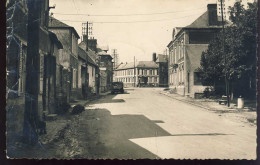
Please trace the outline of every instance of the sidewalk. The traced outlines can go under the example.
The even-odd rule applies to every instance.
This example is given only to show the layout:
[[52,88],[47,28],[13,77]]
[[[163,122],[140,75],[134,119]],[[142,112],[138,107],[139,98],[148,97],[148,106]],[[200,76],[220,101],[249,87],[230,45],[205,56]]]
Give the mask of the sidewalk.
[[219,114],[219,116],[225,116],[233,120],[239,121],[240,122],[244,122],[254,126],[256,126],[256,108],[252,107],[250,107],[245,104],[246,105],[244,109],[237,109],[235,105],[233,104],[232,103],[230,107],[228,107],[224,105],[219,105],[218,100],[210,99],[196,99],[188,97],[186,97],[176,94],[171,93],[168,91],[162,91],[164,90],[160,91],[160,94],[167,96],[173,99],[187,103],[192,105],[197,106],[204,109],[205,110],[213,112]]
[[[71,110],[71,108],[66,114],[62,115],[58,115],[56,119],[52,121],[46,121],[46,128],[47,134],[40,135],[39,137],[39,141],[43,144],[47,144],[52,143],[59,140],[67,129],[68,129],[73,121],[73,119],[75,116],[70,114]],[[109,92],[111,91],[104,93],[102,93],[99,95],[94,96],[86,100],[78,100],[72,103],[70,103],[71,107],[73,107],[76,105],[80,105],[84,106],[90,102],[101,98],[111,93]]]

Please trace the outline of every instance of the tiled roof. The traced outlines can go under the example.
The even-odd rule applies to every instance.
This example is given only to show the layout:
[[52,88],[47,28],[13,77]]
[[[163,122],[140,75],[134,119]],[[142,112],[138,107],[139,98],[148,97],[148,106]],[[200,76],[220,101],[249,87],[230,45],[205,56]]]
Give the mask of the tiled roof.
[[87,61],[92,64],[96,66],[97,66],[96,62],[95,61],[96,55],[94,51],[90,50],[88,50],[87,53]]
[[67,27],[71,28],[72,27],[60,21],[53,17],[49,17],[49,27]]
[[82,48],[78,47],[78,53],[79,57],[80,57],[85,60],[87,59],[87,54]]
[[134,68],[134,62],[129,62],[131,63],[121,64],[119,65],[117,69],[118,70],[127,69]]
[[158,65],[153,61],[139,61],[136,67],[141,68],[158,68]]
[[56,46],[57,44],[58,49],[63,49],[63,45],[62,44],[58,39],[55,33],[54,33],[50,31],[48,31],[50,38],[55,44],[56,42]]
[[134,62],[132,62],[124,64],[119,65],[117,69],[116,70],[130,69],[135,67],[138,68],[158,68],[159,66],[153,61],[139,61],[139,63],[138,61],[135,65]]
[[79,47],[78,50],[78,54],[82,59],[86,60],[88,64],[91,64],[97,66],[96,62],[90,57],[91,54],[92,56],[94,52],[90,50],[86,52],[86,51]]
[[[193,22],[189,25],[184,28],[220,28],[221,26],[220,22],[218,21],[218,25],[209,25],[209,15],[208,17],[209,12],[207,11],[204,13]],[[221,19],[219,16],[218,19],[218,20],[222,20]]]
[[74,27],[68,25],[60,21],[53,17],[49,17],[49,23],[48,27],[51,28],[67,28],[72,29],[75,34],[77,38],[80,38],[79,34],[77,32]]
[[98,52],[99,57],[100,56],[109,56],[112,60],[113,57],[109,54],[103,50],[104,51]]
[[158,54],[158,56],[156,60],[156,62],[164,63],[167,62],[168,56],[166,55]]

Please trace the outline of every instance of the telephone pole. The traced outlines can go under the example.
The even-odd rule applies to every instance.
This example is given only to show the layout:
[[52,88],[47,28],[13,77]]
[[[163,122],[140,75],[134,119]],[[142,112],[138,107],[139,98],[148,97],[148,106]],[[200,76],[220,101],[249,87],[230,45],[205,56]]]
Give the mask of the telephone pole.
[[136,77],[135,64],[135,55],[134,57],[134,87],[136,87]]
[[36,130],[38,123],[38,104],[39,82],[40,63],[39,50],[39,37],[40,21],[35,20],[39,20],[41,8],[42,0],[28,0],[27,4],[28,6],[28,15],[27,38],[27,47],[26,70],[26,74],[25,97],[25,108],[24,119],[23,136],[26,143],[34,144],[38,142],[38,136]]
[[221,0],[221,10],[222,26],[222,51],[224,55],[224,65],[225,81],[225,87],[227,99],[227,105],[229,108],[230,104],[229,89],[229,83],[227,75],[227,59],[225,51],[225,35],[224,20],[223,5],[223,0]]
[[118,58],[117,49],[112,49],[113,55],[113,62],[114,62],[113,66],[113,70],[115,70],[118,65]]
[[82,31],[83,41],[87,42],[86,43],[86,51],[88,51],[89,43],[89,35],[90,35],[94,34],[92,33],[93,27],[93,23],[87,21],[86,23],[82,23]]

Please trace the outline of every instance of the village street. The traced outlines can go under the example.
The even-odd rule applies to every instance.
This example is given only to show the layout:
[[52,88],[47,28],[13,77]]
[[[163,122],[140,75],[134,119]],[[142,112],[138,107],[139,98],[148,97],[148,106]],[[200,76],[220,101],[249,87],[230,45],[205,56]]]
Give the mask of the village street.
[[69,127],[64,134],[62,139],[58,141],[53,149],[57,151],[55,157],[78,158],[98,159],[102,158],[135,159],[145,158],[156,159],[164,158],[187,159],[212,159],[216,158],[223,159],[252,159],[256,158],[256,127],[240,122],[235,122],[215,113],[206,110],[168,97],[160,94],[161,88],[135,88],[131,89],[127,88],[124,94],[107,95],[98,100],[92,102],[85,107],[86,110],[74,118]]

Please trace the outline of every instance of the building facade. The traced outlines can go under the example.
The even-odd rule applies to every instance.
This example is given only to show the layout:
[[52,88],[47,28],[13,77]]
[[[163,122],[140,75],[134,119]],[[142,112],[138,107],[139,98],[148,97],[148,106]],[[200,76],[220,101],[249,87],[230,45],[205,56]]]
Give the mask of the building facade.
[[159,66],[158,70],[159,74],[158,72],[159,76],[159,87],[168,87],[168,57],[167,55],[159,54],[158,54],[155,61],[158,65]]
[[221,24],[217,15],[217,4],[208,4],[207,11],[192,23],[188,26],[180,28],[181,27],[177,27],[173,29],[172,37],[172,41],[168,44],[169,52],[169,67],[168,71],[169,77],[169,87],[175,90],[178,94],[185,95],[193,97],[198,93],[202,93],[206,87],[202,85],[200,78],[200,72],[197,70],[200,66],[201,53],[207,49],[209,43],[214,37],[221,29]]
[[155,87],[159,86],[159,71],[158,73],[159,66],[153,61],[140,61],[135,64],[133,63],[135,62],[130,63],[122,64],[114,71],[114,78],[115,82],[123,82],[125,87]]
[[[37,70],[38,84],[32,84],[26,77],[28,69],[32,67],[30,63],[28,67],[29,46],[28,21],[28,7],[27,1],[21,1],[15,0],[7,2],[7,53],[6,55],[7,61],[7,118],[8,122],[7,127],[8,136],[16,137],[21,135],[25,124],[24,120],[26,116],[25,113],[25,102],[29,95],[28,90],[28,86],[33,86],[35,89],[34,94],[37,93],[38,95],[37,109],[32,112],[36,114],[35,122],[44,121],[43,114],[51,114],[56,113],[56,92],[55,88],[58,82],[56,75],[59,52],[63,47],[56,35],[48,30],[49,6],[49,0],[42,1],[38,1],[39,6],[36,6],[40,9],[36,12],[40,21],[37,23],[35,37],[35,45],[34,52],[39,52],[35,56],[34,60],[38,62],[34,63],[39,66],[39,73]],[[31,38],[30,42],[33,43]],[[30,51],[32,52],[32,47]]]
[[103,50],[100,52],[98,52],[99,59],[98,61],[100,72],[100,91],[102,92],[106,92],[110,90],[111,90],[111,86],[113,81],[113,68],[112,57],[111,55],[107,53],[108,52]]
[[[80,42],[79,47],[87,53],[87,88],[87,95],[89,96],[97,94],[99,94],[100,90],[100,74],[99,67],[98,63],[99,57],[97,53],[97,40],[95,39],[88,39],[88,42],[87,40],[87,36],[85,35],[83,35],[83,41]],[[89,45],[89,46],[87,45],[88,43]]]
[[82,89],[78,87],[78,82],[81,77],[79,75],[79,68],[81,68],[78,64],[79,59],[78,58],[78,39],[80,38],[78,34],[74,28],[50,16],[49,21],[49,30],[56,34],[58,38],[61,42],[63,46],[63,48],[60,52],[60,70],[62,67],[63,76],[64,74],[63,79],[61,82],[63,82],[62,87],[64,88],[60,89],[61,93],[66,94],[67,102],[71,101],[71,99],[78,98],[81,93]]

